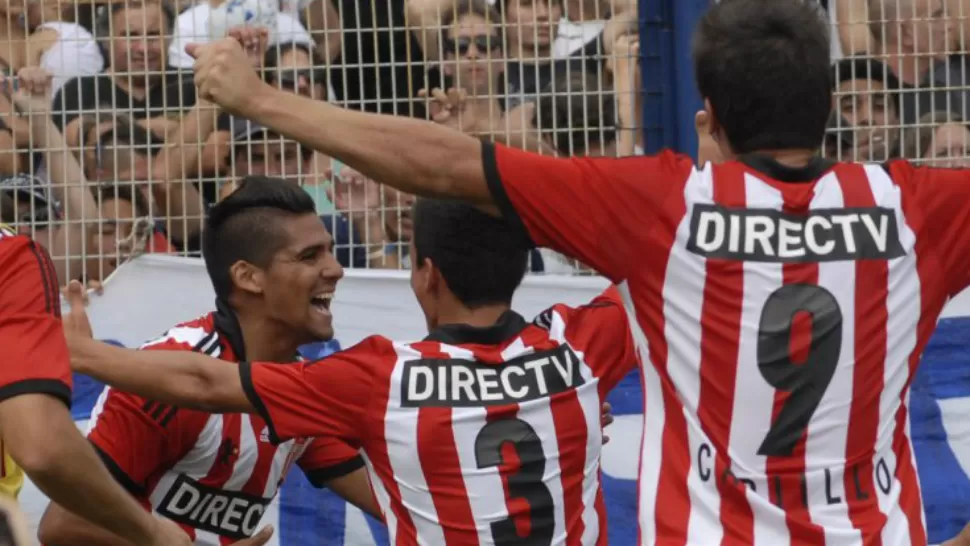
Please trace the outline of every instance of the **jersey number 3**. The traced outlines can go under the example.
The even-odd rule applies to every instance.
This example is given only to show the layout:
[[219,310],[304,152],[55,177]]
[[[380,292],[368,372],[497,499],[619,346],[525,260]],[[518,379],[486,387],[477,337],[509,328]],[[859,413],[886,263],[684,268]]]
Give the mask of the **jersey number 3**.
[[515,418],[492,421],[483,427],[476,438],[475,449],[478,468],[498,467],[513,462],[506,459],[503,447],[508,444],[514,450],[519,463],[516,471],[507,477],[508,494],[511,499],[522,499],[528,503],[529,530],[521,536],[512,517],[492,523],[491,527],[494,543],[498,546],[547,546],[552,543],[554,528],[554,506],[551,493],[543,481],[546,459],[540,439],[533,428],[526,422]]
[[[835,373],[841,351],[843,315],[836,299],[828,290],[815,285],[791,284],[779,288],[768,297],[761,314],[758,337],[757,354],[759,370],[766,381],[777,390],[788,393],[787,399],[775,417],[758,453],[765,456],[790,456],[804,433]],[[792,353],[793,328],[800,313],[812,324],[807,356],[800,362],[794,361]]]

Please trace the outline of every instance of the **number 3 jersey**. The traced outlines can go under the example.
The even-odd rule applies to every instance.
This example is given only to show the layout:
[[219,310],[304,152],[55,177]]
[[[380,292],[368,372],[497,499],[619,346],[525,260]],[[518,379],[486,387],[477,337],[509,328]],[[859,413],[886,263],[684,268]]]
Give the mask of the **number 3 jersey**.
[[628,310],[643,372],[645,417],[639,478],[640,542],[645,545],[926,545],[927,538],[908,424],[909,384],[945,301],[970,284],[970,171],[915,167],[901,160],[885,165],[838,164],[816,157],[803,168],[791,168],[759,154],[697,169],[689,158],[671,154],[623,159],[551,159],[488,144],[483,149],[491,192],[507,220],[518,224],[533,244],[550,247],[593,267],[617,283]]
[[601,406],[606,394],[636,364],[632,338],[615,288],[584,307],[572,308],[561,305],[550,308],[530,324],[513,311],[506,312],[494,326],[482,328],[453,324],[436,328],[423,342],[401,343],[374,336],[347,350],[318,361],[299,365],[240,364],[242,383],[248,397],[269,425],[271,437],[279,441],[307,435],[333,437],[362,448],[366,465],[394,545],[607,545],[605,511],[600,484]]
[[[278,445],[271,442],[267,425],[259,416],[244,414],[213,414],[161,404],[107,387],[92,412],[88,437],[113,476],[148,509],[179,524],[199,546],[227,545],[253,534],[289,471],[295,465],[300,467],[315,487],[323,487],[327,481],[347,474],[364,466],[357,450],[342,442],[299,437]],[[160,338],[144,346],[142,350],[198,351],[234,363],[243,352],[242,336],[231,310],[222,310],[174,327]]]

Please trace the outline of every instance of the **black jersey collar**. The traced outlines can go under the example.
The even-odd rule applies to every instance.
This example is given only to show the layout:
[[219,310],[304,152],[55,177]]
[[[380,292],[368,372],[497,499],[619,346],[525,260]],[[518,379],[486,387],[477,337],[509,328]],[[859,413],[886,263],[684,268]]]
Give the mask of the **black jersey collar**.
[[814,182],[837,163],[819,156],[815,156],[803,167],[791,167],[780,163],[770,156],[752,153],[739,156],[738,160],[753,169],[762,173],[775,180],[782,182]]
[[439,326],[430,332],[424,341],[435,341],[452,345],[471,344],[494,345],[515,337],[529,325],[521,315],[509,309],[501,315],[494,325],[486,327],[477,327],[465,324],[448,324]]
[[216,311],[213,313],[215,329],[228,343],[234,355],[236,360],[241,362],[246,360],[245,345],[240,324],[236,315],[230,306],[219,298],[216,298]]

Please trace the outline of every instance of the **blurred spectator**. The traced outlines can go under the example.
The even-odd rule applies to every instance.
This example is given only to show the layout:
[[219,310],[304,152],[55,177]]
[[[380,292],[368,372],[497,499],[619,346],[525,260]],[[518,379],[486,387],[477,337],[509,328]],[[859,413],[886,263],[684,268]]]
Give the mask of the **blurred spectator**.
[[163,117],[163,134],[171,127],[164,119],[180,113],[183,108],[191,107],[195,102],[196,93],[191,73],[168,72],[166,58],[168,40],[176,14],[166,1],[146,0],[139,3],[119,3],[110,5],[98,18],[95,32],[110,62],[104,72],[98,75],[81,77],[68,81],[55,97],[55,122],[62,128],[76,122],[79,116],[86,113],[103,115],[107,106],[115,113],[127,114],[136,119]]
[[151,249],[155,252],[171,252],[172,250],[164,236],[154,230],[149,209],[138,191],[126,184],[102,184],[91,189],[96,199],[99,219],[91,230],[91,237],[87,250],[87,259],[82,282],[103,281],[124,262]]
[[328,90],[326,63],[312,46],[301,42],[288,42],[270,46],[267,50],[263,67],[265,80],[269,83],[315,100],[325,101],[328,97]]
[[443,54],[441,70],[446,82],[446,89],[455,88],[463,89],[469,98],[479,102],[487,100],[486,108],[498,107],[498,103],[495,99],[500,75],[504,70],[502,39],[500,29],[497,25],[500,19],[499,13],[484,0],[461,0],[455,4],[453,9],[445,13],[441,20],[443,35],[441,43]]
[[970,129],[963,118],[951,112],[945,111],[934,111],[923,116],[916,125],[904,128],[892,152],[892,157],[900,157],[919,163],[936,167],[959,168],[970,168]]
[[616,111],[613,94],[605,92],[604,85],[595,75],[581,71],[559,75],[542,93],[535,108],[532,124],[549,144],[564,156],[617,156]]
[[833,82],[835,86],[835,92],[833,96],[835,114],[846,120],[849,127],[855,130],[855,156],[843,159],[863,161],[885,161],[888,157],[888,148],[895,140],[899,127],[899,95],[897,91],[899,82],[885,64],[873,59],[856,59],[842,59],[833,65]]
[[642,114],[641,79],[639,65],[640,46],[638,35],[625,34],[618,37],[610,55],[607,60],[607,68],[611,75],[616,96],[617,155],[623,157],[642,153],[642,144],[643,132],[641,126]]
[[124,180],[148,180],[152,160],[161,150],[165,139],[150,131],[128,115],[119,115],[99,121],[94,115],[85,115],[79,119],[76,132],[78,136],[77,148],[82,151],[82,160],[87,178],[92,181],[101,182],[112,182]]
[[875,39],[873,54],[880,56],[904,85],[915,86],[925,81],[933,67],[955,49],[955,21],[946,15],[945,0],[870,0],[868,8],[870,29]]
[[828,122],[822,151],[823,157],[839,161],[851,161],[856,152],[855,137],[855,130],[844,117],[840,116],[837,110],[833,110]]

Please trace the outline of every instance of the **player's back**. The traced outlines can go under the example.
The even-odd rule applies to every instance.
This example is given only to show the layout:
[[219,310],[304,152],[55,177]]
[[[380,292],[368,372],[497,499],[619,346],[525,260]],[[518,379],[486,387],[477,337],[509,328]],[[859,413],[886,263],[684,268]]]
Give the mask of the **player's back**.
[[[394,365],[386,367],[378,383],[388,387],[372,405],[372,426],[381,432],[363,441],[375,491],[397,544],[567,544],[606,545],[605,513],[599,478],[602,437],[599,412],[606,392],[636,364],[620,304],[604,302],[583,308],[554,307],[529,324],[510,311],[492,328],[443,327],[419,343],[393,343]],[[607,321],[596,317],[612,313]]]
[[919,357],[947,297],[966,286],[967,260],[946,255],[948,246],[969,250],[966,222],[940,202],[958,184],[967,185],[966,177],[948,182],[904,163],[881,165],[834,164],[818,159],[803,169],[787,168],[763,157],[694,170],[667,204],[667,221],[660,221],[643,253],[658,258],[621,288],[648,309],[642,339],[653,365],[645,369],[646,418],[641,467],[641,501],[645,539],[675,538],[689,544],[711,544],[722,537],[757,544],[866,544],[881,537],[885,544],[926,543],[919,489],[907,427],[907,390]]

